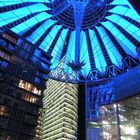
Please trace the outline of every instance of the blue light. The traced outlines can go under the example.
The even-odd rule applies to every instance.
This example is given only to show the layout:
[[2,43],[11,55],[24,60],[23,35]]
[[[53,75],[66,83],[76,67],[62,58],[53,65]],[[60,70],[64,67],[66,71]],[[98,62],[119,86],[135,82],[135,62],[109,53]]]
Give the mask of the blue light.
[[70,67],[67,66],[67,63],[72,61],[73,60],[74,62],[75,56],[75,37],[76,33],[75,32],[77,31],[73,31],[71,34],[68,46],[68,49],[66,54],[65,63],[66,64],[65,67],[67,73],[70,73],[72,71]]
[[51,68],[54,68],[59,65],[60,60],[61,61],[60,57],[63,49],[66,37],[68,30],[69,29],[66,29],[62,31],[58,40],[56,44],[54,49],[53,50],[52,54],[53,58],[51,62],[52,64]]
[[112,1],[111,5],[128,5],[128,0],[115,0],[113,1]]
[[[139,27],[140,21],[140,17],[131,5],[130,6],[129,0],[116,0],[110,1],[100,0],[96,1],[84,0],[63,0],[61,4],[61,0],[0,0],[0,7],[2,12],[0,14],[0,32],[4,31],[5,29],[9,29],[21,36],[25,37],[28,41],[32,43],[38,48],[38,47],[46,52],[50,52],[53,57],[52,62],[52,68],[59,66],[59,62],[61,62],[62,52],[64,56],[64,64],[63,68],[65,69],[67,73],[75,72],[66,64],[76,62],[78,63],[83,61],[85,64],[82,68],[82,72],[85,77],[88,75],[91,68],[96,68],[104,75],[106,72],[106,68],[108,65],[113,63],[121,69],[123,64],[121,59],[126,55],[131,55],[137,60],[136,43],[140,42],[140,31]],[[117,45],[113,42],[117,41],[121,46],[115,46]],[[105,47],[106,51],[103,50],[100,43],[103,43],[103,47]],[[119,49],[121,47],[126,53],[126,54]],[[51,4],[55,4],[54,8]],[[112,38],[111,34],[116,38]],[[110,60],[106,60],[106,58],[110,58]],[[61,33],[59,31],[61,27]]]
[[94,31],[93,30],[89,30],[91,45],[92,43],[93,56],[94,54],[95,64],[97,68],[98,68],[100,72],[104,73],[105,72],[105,68],[107,65],[103,54],[101,49],[96,35]]
[[[37,15],[34,17],[33,17],[30,19],[18,25],[11,29],[12,31],[20,35],[21,35],[26,32],[32,27],[38,23],[44,20],[45,20],[51,16],[44,12],[42,13],[41,13]],[[32,41],[31,39],[30,41]]]
[[[54,21],[50,19],[48,20],[47,20],[40,26],[31,34],[30,33],[30,37],[29,35],[26,39],[33,43],[33,44],[37,42],[36,41],[44,34],[42,33],[46,33],[45,32],[48,28],[54,24]],[[47,13],[42,13],[42,15],[45,15],[42,17],[47,17],[45,16],[46,14]]]
[[127,33],[129,33],[135,38],[139,41],[140,35],[140,29],[135,26],[129,22],[125,20],[122,18],[120,17],[122,16],[114,15],[110,15],[112,16],[108,16],[107,19],[113,22],[118,24],[119,25],[127,31],[129,32]]
[[[133,13],[135,17],[136,14],[138,18],[139,17],[138,13],[136,11],[130,3],[129,0],[115,0],[110,4],[115,5],[115,8],[119,6],[122,6],[121,10],[122,9],[125,8],[129,8],[130,11],[131,9],[131,13]],[[120,10],[116,12],[120,12],[121,15],[122,13],[120,11]],[[128,16],[130,16],[129,13]],[[118,6],[116,6],[117,4]],[[135,3],[135,2],[134,1],[134,3]]]
[[136,47],[131,43],[132,42],[128,40],[125,35],[124,35],[110,22],[108,21],[101,24],[104,25],[107,29],[111,31],[112,35],[116,38],[119,43],[125,51],[126,53],[132,55],[134,57],[136,57],[137,53],[136,51]]
[[80,56],[80,62],[84,61],[84,63],[86,63],[83,67],[83,68],[82,72],[84,76],[87,76],[90,70],[91,70],[89,56],[87,42],[86,33],[82,31],[81,34],[81,47],[80,51],[81,49]]
[[55,37],[58,31],[62,26],[54,26],[53,28],[43,41],[39,47],[40,48],[44,50],[46,52],[47,52]]
[[28,16],[26,15],[31,15],[29,14],[45,11],[50,9],[43,4],[39,3],[40,4],[35,4],[27,7],[21,8],[14,10],[3,13],[0,14],[0,27],[12,22],[19,19]]
[[12,0],[14,1],[10,0],[1,0],[0,3],[0,7],[4,6],[7,5],[5,6],[11,5],[23,3],[28,2],[44,2],[49,3],[49,0],[44,0],[46,1],[42,0]]
[[110,57],[112,62],[114,63],[112,64],[114,64],[121,68],[122,64],[121,66],[122,62],[122,57],[112,42],[108,35],[103,28],[104,27],[99,27],[98,30],[100,34],[105,46]]
[[66,56],[67,60],[73,60],[74,62],[75,54],[75,32],[74,30],[71,34],[68,46],[68,50]]
[[115,14],[124,15],[128,17],[130,17],[135,20],[140,20],[140,18],[136,12],[134,12],[136,11],[128,7],[120,6],[114,6],[116,7],[108,11]]

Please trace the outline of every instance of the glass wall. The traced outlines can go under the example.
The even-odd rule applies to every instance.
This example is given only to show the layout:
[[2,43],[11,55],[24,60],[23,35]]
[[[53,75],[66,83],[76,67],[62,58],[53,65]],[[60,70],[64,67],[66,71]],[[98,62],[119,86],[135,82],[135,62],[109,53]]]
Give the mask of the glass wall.
[[99,117],[92,118],[92,120],[89,120],[88,124],[87,135],[87,140],[140,140],[140,95],[138,95],[128,99],[120,101],[114,104],[104,105],[105,106],[100,106],[99,111]]

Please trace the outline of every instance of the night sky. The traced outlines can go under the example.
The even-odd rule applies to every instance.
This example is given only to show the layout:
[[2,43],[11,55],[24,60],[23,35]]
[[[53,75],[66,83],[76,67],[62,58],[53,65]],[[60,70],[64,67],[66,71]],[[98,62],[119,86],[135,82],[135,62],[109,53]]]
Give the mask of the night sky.
[[140,0],[129,0],[132,5],[137,11],[140,15]]

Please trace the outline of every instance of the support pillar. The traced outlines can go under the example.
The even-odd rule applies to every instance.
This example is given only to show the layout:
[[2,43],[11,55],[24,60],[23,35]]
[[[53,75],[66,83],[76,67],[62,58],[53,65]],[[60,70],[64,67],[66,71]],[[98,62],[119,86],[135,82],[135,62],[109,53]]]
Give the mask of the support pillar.
[[79,91],[78,96],[78,131],[77,140],[86,140],[86,110],[85,107],[86,109],[85,104],[86,104],[85,99],[86,95],[85,97],[86,93],[85,95],[85,90],[86,88],[84,84],[80,84],[82,85],[79,85],[78,90]]
[[116,115],[117,123],[118,135],[118,140],[121,140],[121,136],[120,123],[119,112],[118,108],[118,104],[116,104]]

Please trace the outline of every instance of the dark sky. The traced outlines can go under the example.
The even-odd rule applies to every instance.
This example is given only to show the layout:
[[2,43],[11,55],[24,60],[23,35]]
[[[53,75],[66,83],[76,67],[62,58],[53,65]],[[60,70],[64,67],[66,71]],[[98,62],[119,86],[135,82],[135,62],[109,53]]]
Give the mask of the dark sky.
[[132,5],[137,11],[140,15],[140,0],[129,0]]

